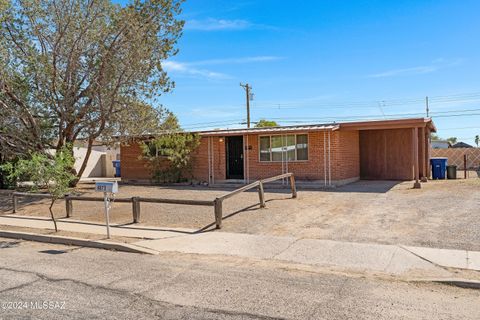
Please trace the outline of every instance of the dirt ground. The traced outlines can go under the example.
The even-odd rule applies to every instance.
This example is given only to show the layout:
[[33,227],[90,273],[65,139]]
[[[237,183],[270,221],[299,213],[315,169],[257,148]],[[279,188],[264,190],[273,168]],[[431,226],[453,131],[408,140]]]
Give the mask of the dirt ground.
[[[361,242],[368,242],[476,250],[480,250],[480,179],[458,180],[430,181],[421,185],[422,189],[412,189],[413,182],[371,181],[360,181],[349,185],[326,191],[314,190],[299,190],[298,199],[292,199],[288,189],[266,191],[267,209],[258,208],[258,194],[254,192],[246,192],[224,201],[224,212],[223,231],[231,232],[276,235]],[[197,230],[210,228],[214,222],[213,207],[141,203],[141,223],[149,226],[193,228]],[[136,186],[122,185],[118,197],[128,197],[135,196],[210,200],[229,191],[199,187],[176,187]],[[91,221],[103,221],[103,204],[90,202],[74,202],[73,218]],[[115,223],[127,224],[132,222],[131,204],[114,203],[111,213],[111,220]],[[23,201],[18,214],[48,216],[47,200],[28,202]],[[0,214],[11,214],[11,202],[6,191],[0,194]],[[93,184],[83,184],[78,191],[85,195],[94,195]],[[54,208],[57,216],[65,216],[65,205],[62,200]]]

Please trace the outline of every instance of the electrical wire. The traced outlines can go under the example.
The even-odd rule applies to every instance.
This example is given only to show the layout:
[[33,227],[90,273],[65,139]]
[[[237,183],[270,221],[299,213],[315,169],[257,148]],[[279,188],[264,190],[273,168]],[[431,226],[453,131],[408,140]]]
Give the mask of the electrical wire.
[[[381,103],[383,107],[401,106],[425,103],[425,98],[415,98],[413,99],[394,99],[370,101],[356,101],[334,102],[326,102],[323,100],[317,100],[293,102],[282,103],[258,104],[252,103],[252,107],[262,109],[262,108],[285,109],[289,109],[318,107],[339,108],[344,108],[353,109],[357,108],[364,109],[374,109],[378,108],[378,104]],[[466,94],[461,94],[441,96],[435,96],[429,97],[429,101],[430,105],[435,104],[442,104],[454,102],[480,101],[480,93],[470,93]]]
[[[409,113],[383,114],[383,107],[403,106],[424,103],[426,99],[414,98],[412,99],[395,99],[371,101],[361,101],[339,102],[333,103],[314,101],[294,102],[290,102],[278,104],[263,104],[258,105],[252,104],[252,108],[268,108],[291,109],[306,107],[328,108],[369,109],[378,109],[380,104],[382,108],[382,114],[340,116],[316,117],[296,117],[275,117],[269,119],[285,123],[309,123],[323,121],[331,122],[380,119],[390,118],[424,116],[425,112]],[[476,101],[480,101],[480,92],[468,93],[437,96],[429,96],[429,103],[430,109],[436,105],[457,102]],[[184,126],[184,129],[191,130],[221,126],[235,126],[245,124],[245,119],[227,119],[225,120],[191,123]],[[450,110],[438,111],[431,111],[429,115],[434,118],[441,118],[471,116],[476,116],[480,115],[479,113],[472,113],[480,111],[480,107],[471,109]]]

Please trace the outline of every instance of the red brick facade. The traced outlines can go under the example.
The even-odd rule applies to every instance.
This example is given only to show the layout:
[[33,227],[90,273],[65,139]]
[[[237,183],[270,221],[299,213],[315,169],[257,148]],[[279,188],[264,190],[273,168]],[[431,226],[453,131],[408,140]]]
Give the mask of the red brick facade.
[[151,176],[150,170],[147,168],[148,162],[141,159],[142,150],[137,142],[130,142],[129,144],[121,145],[120,155],[121,165],[121,172],[122,176],[127,180],[150,180]]
[[[354,181],[361,177],[367,179],[392,179],[407,180],[427,176],[430,143],[429,140],[430,132],[435,132],[435,127],[430,119],[420,118],[416,119],[407,119],[343,123],[324,126],[306,126],[254,129],[240,129],[200,132],[201,140],[199,146],[193,155],[193,177],[196,182],[221,183],[227,180],[227,162],[226,145],[228,137],[236,136],[243,140],[243,177],[240,181],[248,182],[289,172],[294,173],[297,180],[308,181],[317,186],[330,185],[337,185]],[[308,159],[299,161],[284,161],[272,162],[260,161],[260,136],[291,135],[308,135]],[[152,178],[146,162],[140,159],[141,149],[136,142],[121,147],[121,162],[122,178],[126,181],[148,181]],[[411,134],[418,131],[418,135]],[[418,144],[418,149],[413,147]]]
[[[309,181],[317,181],[321,184],[329,183],[329,179],[334,184],[349,179],[355,179],[359,177],[359,156],[358,131],[345,132],[325,130],[318,131],[294,132],[298,134],[308,134],[308,160],[283,162],[265,162],[259,160],[259,137],[266,134],[242,134],[244,143],[244,180],[252,181],[288,172],[293,172],[298,180]],[[226,180],[226,155],[225,136],[202,136],[200,144],[193,156],[193,176],[196,181],[218,183]],[[122,179],[130,181],[150,181],[151,174],[147,166],[147,162],[139,158],[141,150],[138,144],[134,142],[127,145],[122,146],[121,153]],[[209,170],[209,166],[213,166],[213,170]],[[330,149],[328,143],[330,135]],[[209,171],[211,176],[209,181]]]

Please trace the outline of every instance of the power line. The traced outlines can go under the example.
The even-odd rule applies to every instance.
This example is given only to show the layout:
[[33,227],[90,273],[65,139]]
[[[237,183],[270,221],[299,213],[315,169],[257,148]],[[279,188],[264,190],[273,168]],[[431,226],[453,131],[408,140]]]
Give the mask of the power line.
[[[368,115],[363,115],[340,117],[334,117],[302,118],[271,118],[269,119],[288,123],[309,123],[313,122],[318,121],[330,120],[330,122],[335,121],[341,121],[366,120],[379,119],[384,117],[395,118],[402,118],[414,116],[421,116],[425,113],[400,113],[402,114]],[[466,113],[450,114],[453,112],[458,112],[458,110],[450,110],[452,111],[447,111],[432,113],[432,118],[444,118],[453,117],[472,116],[476,116],[480,115],[480,113]],[[480,109],[471,109],[467,111],[480,111]]]
[[[361,115],[342,117],[329,117],[299,118],[290,117],[286,118],[276,117],[270,119],[285,123],[310,123],[319,121],[320,122],[326,121],[327,122],[332,122],[362,120],[369,120],[385,118],[402,118],[414,116],[422,116],[424,113],[402,113],[400,114],[389,114],[381,115],[377,114],[373,115]],[[239,119],[235,120],[230,120],[218,121],[195,123],[184,126],[184,129],[198,129],[219,126],[223,126],[240,125],[245,124],[245,120]],[[464,110],[451,110],[432,113],[432,118],[446,118],[451,117],[474,116],[479,116],[480,113],[471,113],[473,111],[480,111],[480,109],[466,109]],[[466,111],[470,113],[455,113],[453,112]],[[444,130],[454,130],[457,128],[445,128]],[[471,127],[472,129],[476,129],[478,127]],[[256,120],[251,122],[257,122]],[[463,129],[462,127],[457,129]]]
[[[275,103],[254,105],[255,108],[291,109],[302,108],[317,107],[340,108],[356,108],[365,109],[369,108],[374,109],[378,108],[378,104],[382,102],[382,107],[402,106],[416,104],[420,105],[425,103],[425,98],[418,98],[414,99],[395,99],[371,101],[353,101],[337,102],[313,101]],[[443,104],[454,102],[480,101],[480,93],[470,93],[468,94],[461,94],[445,96],[433,96],[427,98],[430,105]]]
[[449,128],[440,128],[438,129],[445,130],[457,130],[472,129],[476,129],[480,130],[480,127],[476,126],[477,127],[465,127]]

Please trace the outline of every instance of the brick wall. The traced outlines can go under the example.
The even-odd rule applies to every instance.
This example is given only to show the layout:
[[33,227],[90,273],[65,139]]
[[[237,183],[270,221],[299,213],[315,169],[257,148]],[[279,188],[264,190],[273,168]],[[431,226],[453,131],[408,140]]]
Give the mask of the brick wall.
[[[252,181],[281,174],[285,172],[293,172],[298,180],[311,181],[317,180],[324,181],[325,177],[325,168],[327,168],[326,176],[328,180],[328,132],[318,131],[312,131],[308,133],[308,160],[302,161],[284,162],[282,167],[282,162],[259,162],[259,134],[251,134],[244,136],[245,147],[244,158],[248,165],[244,167],[245,177]],[[358,131],[335,131],[330,133],[330,145],[331,177],[332,181],[354,178],[359,177],[359,138]],[[213,166],[212,179],[218,182],[226,179],[226,172],[225,137],[216,136],[210,137],[201,137],[200,145],[192,156],[193,160],[192,172],[195,180],[208,182],[209,166],[208,158],[210,141],[210,152],[213,157]],[[126,180],[149,180],[151,176],[146,161],[139,159],[141,149],[137,143],[131,143],[121,148],[121,155],[122,177]],[[300,132],[296,134],[306,134]],[[326,142],[324,146],[324,137]]]
[[142,152],[139,143],[134,141],[126,145],[121,145],[120,152],[121,168],[121,172],[122,178],[133,180],[150,180],[151,176],[150,170],[148,168],[148,162],[144,160],[140,159]]
[[331,135],[331,145],[332,153],[331,157],[332,169],[332,180],[342,180],[360,177],[360,156],[359,135],[359,131],[334,131]]
[[248,175],[249,173],[249,180],[255,180],[273,176],[292,171],[299,180],[320,180],[324,178],[323,137],[323,132],[313,131],[308,134],[308,160],[304,161],[296,161],[284,163],[282,169],[282,162],[263,162],[259,161],[259,135],[248,135],[248,143],[251,148],[248,152],[249,166]]
[[192,156],[193,170],[193,175],[195,180],[208,182],[209,166],[208,160],[209,148],[210,147],[211,159],[213,159],[213,171],[210,173],[212,178],[216,181],[226,179],[226,174],[225,139],[221,137],[204,137],[201,138],[199,146]]

